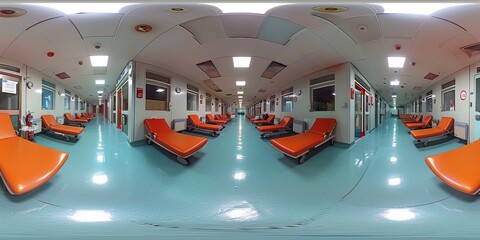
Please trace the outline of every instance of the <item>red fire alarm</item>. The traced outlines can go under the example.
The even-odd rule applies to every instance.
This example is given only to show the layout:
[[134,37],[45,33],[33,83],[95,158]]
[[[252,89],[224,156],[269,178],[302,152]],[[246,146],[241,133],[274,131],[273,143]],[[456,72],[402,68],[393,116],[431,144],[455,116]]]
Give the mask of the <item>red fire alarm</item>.
[[50,51],[51,52],[47,52],[47,56],[50,57],[52,57],[56,54],[54,52]]
[[137,98],[143,98],[143,88],[137,88]]

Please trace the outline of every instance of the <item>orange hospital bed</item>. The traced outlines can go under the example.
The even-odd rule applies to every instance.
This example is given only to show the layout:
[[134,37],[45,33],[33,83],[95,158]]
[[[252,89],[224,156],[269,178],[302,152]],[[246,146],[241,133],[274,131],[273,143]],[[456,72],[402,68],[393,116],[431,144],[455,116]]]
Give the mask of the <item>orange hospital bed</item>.
[[405,124],[409,129],[414,130],[412,129],[425,128],[430,127],[432,125],[432,121],[433,117],[432,115],[427,115],[423,120],[422,122],[408,123]]
[[451,187],[466,194],[475,195],[479,193],[480,189],[480,175],[477,168],[480,166],[480,139],[467,145],[450,151],[427,157],[425,158],[426,163],[433,173],[445,183]]
[[76,138],[77,138],[80,133],[83,132],[84,128],[75,126],[72,126],[62,125],[58,123],[53,115],[43,115],[41,116],[42,124],[42,128],[55,134],[60,135],[65,137],[68,142],[71,135]]
[[75,113],[75,118],[78,119],[84,119],[88,121],[91,121],[93,119],[89,117],[82,117],[79,113]]
[[251,123],[258,125],[273,125],[275,117],[275,115],[274,114],[270,114],[266,120],[255,120]]
[[304,133],[292,136],[285,137],[274,139],[270,141],[273,146],[286,155],[296,159],[300,165],[305,162],[307,154],[310,150],[319,146],[329,141],[333,144],[334,132],[336,125],[336,119],[330,118],[317,118],[314,123],[310,130]]
[[206,120],[207,123],[218,124],[223,124],[221,125],[227,124],[227,120],[220,119],[216,119],[210,114],[206,114],[206,118],[207,122]]
[[202,122],[198,116],[199,115],[192,114],[188,116],[188,120],[187,131],[196,130],[202,131],[210,134],[215,137],[215,136],[219,135],[218,131],[220,131],[224,128],[222,125],[210,124],[206,124]]
[[86,119],[77,119],[73,118],[73,117],[70,113],[66,113],[64,114],[65,122],[69,125],[74,125],[78,126],[85,127],[84,123],[86,123],[89,121]]
[[412,130],[410,133],[417,141],[422,142],[424,146],[428,146],[428,143],[432,138],[439,137],[452,133],[451,129],[452,129],[454,123],[454,119],[450,117],[442,117],[442,118],[436,127],[425,129]]
[[260,134],[261,138],[268,137],[270,137],[273,132],[278,132],[285,131],[292,132],[293,120],[293,118],[289,116],[284,116],[286,117],[283,117],[279,124],[273,125],[261,126],[257,126],[257,130],[262,133]]
[[154,143],[177,156],[177,161],[184,165],[189,165],[190,163],[187,158],[189,157],[205,146],[208,140],[205,138],[178,133],[170,129],[165,119],[145,119],[144,122],[146,130],[147,131],[146,136],[148,140],[148,144]]
[[8,191],[13,195],[23,194],[32,190],[40,186],[48,181],[57,173],[64,164],[68,157],[67,153],[48,148],[43,146],[16,136],[16,135],[8,113],[0,113],[0,175]]

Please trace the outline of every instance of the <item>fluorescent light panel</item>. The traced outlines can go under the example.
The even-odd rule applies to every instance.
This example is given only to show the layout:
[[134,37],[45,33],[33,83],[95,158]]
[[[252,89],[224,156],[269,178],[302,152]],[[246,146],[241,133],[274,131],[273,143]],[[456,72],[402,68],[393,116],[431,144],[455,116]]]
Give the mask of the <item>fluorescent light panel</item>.
[[97,93],[102,94],[103,92],[104,91],[101,90],[97,91]]
[[395,80],[391,81],[391,86],[398,86],[400,84],[398,80]]
[[244,81],[236,81],[236,86],[245,86],[246,84],[246,82]]
[[166,90],[164,89],[160,88],[155,91],[157,92],[164,92]]
[[454,6],[464,5],[469,3],[373,3],[381,6],[384,8],[384,13],[397,13],[410,14],[425,15],[429,15],[433,13],[442,9]]
[[97,85],[101,85],[105,84],[105,80],[95,80],[95,82]]
[[95,3],[91,2],[92,3],[35,3],[27,3],[30,5],[36,5],[55,9],[64,13],[65,14],[88,13],[119,13],[120,9],[124,7],[133,4],[131,3]]
[[102,55],[104,56],[101,55],[97,56],[90,56],[90,60],[91,60],[92,67],[104,67],[108,65],[108,56]]
[[396,95],[392,95],[392,98],[396,98],[398,96]]
[[287,5],[289,3],[260,3],[250,2],[248,3],[206,3],[204,4],[212,5],[220,9],[224,13],[252,13],[263,14],[272,8],[283,5]]
[[236,68],[249,68],[250,63],[251,59],[251,57],[233,57],[233,61],[235,69]]
[[237,91],[237,94],[241,95],[245,92],[242,91]]
[[239,99],[242,99],[244,97],[242,96],[238,96]]
[[405,61],[405,57],[388,57],[388,64],[389,68],[403,68]]

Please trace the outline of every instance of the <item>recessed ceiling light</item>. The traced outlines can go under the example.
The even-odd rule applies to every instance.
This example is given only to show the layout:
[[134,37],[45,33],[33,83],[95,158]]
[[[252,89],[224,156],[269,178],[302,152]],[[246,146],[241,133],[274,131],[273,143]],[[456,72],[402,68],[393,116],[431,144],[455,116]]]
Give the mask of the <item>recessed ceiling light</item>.
[[239,99],[242,99],[244,97],[242,96],[238,96]]
[[245,92],[241,91],[237,91],[238,92],[236,93],[241,95]]
[[95,80],[95,82],[97,85],[101,85],[105,84],[105,80]]
[[389,68],[403,68],[405,61],[405,57],[388,57],[388,64]]
[[245,86],[246,84],[246,82],[244,81],[236,81],[236,86]]
[[97,93],[102,94],[103,92],[104,91],[101,90],[97,91]]
[[212,5],[218,8],[224,13],[252,13],[263,14],[272,8],[279,6],[289,4],[287,3],[260,3],[250,2],[248,3],[206,3],[204,4]]
[[396,95],[392,95],[392,98],[396,98],[398,96]]
[[430,3],[374,3],[384,8],[384,13],[397,13],[412,14],[425,15],[429,15],[439,10],[450,7],[460,5],[464,5],[469,3]]
[[108,56],[90,56],[90,60],[91,60],[92,67],[104,67],[108,65]]
[[87,4],[83,3],[27,3],[30,5],[37,5],[55,9],[64,13],[65,14],[88,13],[119,13],[120,9],[124,7],[133,4],[131,3],[97,3],[91,2]]
[[398,80],[394,80],[392,81],[391,82],[391,86],[398,86],[399,85],[399,81]]
[[249,68],[250,63],[251,59],[251,57],[233,57],[233,61],[235,69],[236,68]]
[[157,92],[164,92],[166,90],[162,88],[160,88],[155,91]]

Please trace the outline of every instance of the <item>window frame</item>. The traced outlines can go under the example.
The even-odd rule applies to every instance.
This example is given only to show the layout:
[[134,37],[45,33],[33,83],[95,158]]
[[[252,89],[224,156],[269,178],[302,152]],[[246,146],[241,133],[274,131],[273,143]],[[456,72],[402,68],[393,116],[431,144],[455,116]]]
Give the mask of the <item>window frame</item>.
[[147,85],[155,86],[158,87],[167,89],[165,91],[167,95],[166,99],[166,108],[165,110],[159,109],[147,109],[147,106],[146,101],[148,100],[147,98],[147,94],[145,94],[145,107],[144,107],[146,111],[164,111],[169,112],[170,110],[171,92],[170,94],[171,89],[171,85],[166,83],[162,81],[158,81],[153,79],[147,79],[145,85],[145,89],[147,93]]
[[[56,86],[55,84],[48,81],[44,79],[42,79],[42,85],[41,104],[41,109],[44,110],[55,110],[55,102]],[[52,99],[50,100],[51,102],[51,108],[46,108],[44,105],[44,93],[46,93],[46,91],[52,92],[51,93]]]
[[208,93],[206,93],[205,102],[205,111],[207,112],[211,112],[212,110],[212,95]]
[[[187,106],[186,107],[187,111],[199,111],[199,89],[191,85],[188,85],[187,83],[187,90],[186,94],[187,102],[186,101]],[[189,96],[193,96],[195,99],[194,98],[195,103],[194,105],[194,109],[189,109]]]
[[[310,112],[324,112],[335,111],[336,96],[335,93],[335,82],[333,79],[332,81],[328,81],[311,85],[310,86]],[[333,95],[332,93],[333,99],[333,110],[328,110],[328,108],[327,106],[327,110],[316,110],[312,107],[314,107],[314,100],[313,102],[314,94],[314,90],[318,89],[327,88],[331,88],[329,87],[333,87]]]
[[[275,111],[275,95],[274,95],[270,97],[270,113],[274,113]],[[273,110],[272,108],[273,106]]]
[[[293,112],[294,104],[293,86],[288,88],[282,91],[282,97],[281,95],[282,103],[282,107],[281,111],[286,113],[289,112]],[[289,110],[291,111],[286,111],[285,107],[287,102],[292,102],[291,103],[291,107]],[[291,100],[289,101],[288,100],[286,101],[287,98],[291,98]]]
[[430,91],[426,93],[426,112],[431,112],[429,113],[433,112],[433,91]]

